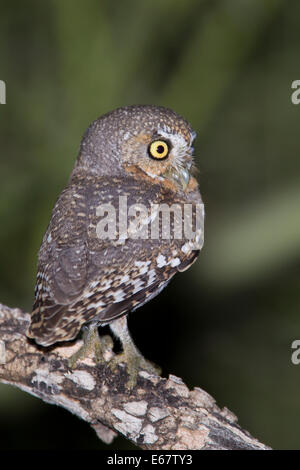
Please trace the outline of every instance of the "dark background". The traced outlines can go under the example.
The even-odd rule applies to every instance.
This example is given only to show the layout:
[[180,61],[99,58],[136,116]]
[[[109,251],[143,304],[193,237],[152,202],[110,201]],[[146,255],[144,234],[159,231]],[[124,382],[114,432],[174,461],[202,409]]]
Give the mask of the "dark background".
[[[189,271],[176,277],[158,297],[130,316],[130,327],[136,342],[146,357],[161,365],[165,376],[170,373],[183,377],[189,386],[201,386],[215,397],[220,407],[225,405],[238,415],[240,424],[265,443],[278,448],[300,448],[299,418],[300,410],[300,367],[291,363],[291,342],[300,337],[300,219],[299,215],[300,195],[299,123],[300,108],[291,103],[291,82],[300,78],[300,5],[298,1],[236,0],[128,0],[110,1],[90,0],[6,1],[0,0],[0,77],[7,85],[7,104],[0,107],[0,302],[30,310],[33,298],[37,252],[55,200],[68,179],[84,131],[91,121],[115,107],[130,104],[156,104],[170,107],[189,120],[198,134],[195,150],[201,192],[206,206],[205,245],[198,261]],[[89,426],[64,410],[48,405],[12,387],[0,385],[0,447],[26,449],[105,449]],[[120,436],[110,448],[121,449],[134,448]]]

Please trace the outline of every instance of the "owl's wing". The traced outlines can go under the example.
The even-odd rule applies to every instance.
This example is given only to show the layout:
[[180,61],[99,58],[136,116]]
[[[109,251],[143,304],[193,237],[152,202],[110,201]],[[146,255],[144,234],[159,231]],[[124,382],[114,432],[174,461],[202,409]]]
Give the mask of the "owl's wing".
[[126,279],[125,283],[121,278],[118,287],[118,294],[119,300],[112,303],[106,308],[99,312],[98,317],[99,322],[104,324],[113,321],[129,311],[133,311],[140,307],[152,299],[162,291],[177,272],[187,269],[196,259],[199,253],[200,252],[196,250],[188,256],[176,267],[168,266],[159,268],[151,263],[146,273],[144,267],[136,272],[132,277],[133,271],[130,269],[131,279]]
[[[86,197],[84,188],[80,186],[68,186],[61,194],[54,207],[50,223],[43,240],[40,250],[34,302],[30,326],[26,336],[33,338],[40,344],[47,345],[54,343],[50,339],[55,333],[55,328],[59,317],[67,316],[68,305],[79,298],[87,281],[87,268],[86,227],[87,223],[86,202]],[[69,335],[75,335],[79,325],[69,323]]]
[[92,321],[105,325],[127,313],[140,307],[157,295],[168,283],[178,270],[186,269],[198,256],[198,252],[194,251],[192,255],[176,267],[168,266],[159,268],[151,262],[145,261],[134,261],[117,270],[103,269],[96,281],[88,282],[78,295],[74,298],[73,302],[67,304],[58,304],[55,300],[48,297],[41,301],[41,295],[38,296],[34,307],[30,332],[30,336],[35,338],[38,343],[45,346],[53,344],[58,341],[63,341],[75,338],[83,324]]
[[[100,324],[106,324],[147,302],[161,291],[177,271],[184,270],[197,256],[197,252],[181,254],[180,262],[173,263],[171,258],[164,263],[159,262],[161,256],[164,260],[167,251],[171,252],[170,241],[158,242],[151,247],[150,240],[140,240],[128,239],[122,244],[98,238],[95,229],[97,221],[94,208],[99,202],[99,193],[95,201],[77,188],[64,191],[54,209],[50,225],[44,238],[40,252],[35,303],[33,309],[31,324],[27,336],[34,338],[39,344],[47,346],[59,341],[71,340],[76,337],[82,325],[87,322],[94,321]],[[102,186],[100,200],[107,201],[109,197]]]

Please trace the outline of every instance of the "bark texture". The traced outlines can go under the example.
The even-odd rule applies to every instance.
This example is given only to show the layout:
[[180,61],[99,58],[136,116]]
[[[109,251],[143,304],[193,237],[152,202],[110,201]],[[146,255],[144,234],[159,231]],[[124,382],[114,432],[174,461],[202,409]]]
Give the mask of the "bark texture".
[[[76,369],[69,369],[67,360],[81,345],[81,341],[72,344],[51,348],[41,348],[26,338],[25,333],[29,325],[30,315],[18,309],[12,309],[0,304],[0,382],[13,385],[51,404],[55,404],[68,410],[90,424],[95,430],[100,439],[109,444],[119,432],[142,449],[169,450],[226,449],[246,449],[265,450],[270,448],[261,443],[238,425],[236,416],[226,408],[220,409],[213,398],[198,386],[190,391],[180,378],[170,375],[168,379],[150,375],[144,371],[140,371],[136,387],[129,391],[126,386],[127,378],[126,367],[120,366],[114,374],[107,365],[96,365],[92,357],[78,362]],[[108,350],[106,360],[110,359],[112,352]]]

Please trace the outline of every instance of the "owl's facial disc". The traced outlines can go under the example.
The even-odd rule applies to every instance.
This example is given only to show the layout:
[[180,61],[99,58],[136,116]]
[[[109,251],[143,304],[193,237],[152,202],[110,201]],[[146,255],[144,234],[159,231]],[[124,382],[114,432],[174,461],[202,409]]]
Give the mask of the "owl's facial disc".
[[192,130],[188,123],[182,118],[174,113],[163,108],[144,108],[148,111],[142,114],[132,124],[127,117],[125,121],[126,125],[120,134],[121,159],[120,160],[121,168],[127,172],[141,175],[140,170],[149,177],[166,183],[170,183],[174,190],[181,190],[186,191],[190,186],[191,175],[193,171],[193,159],[192,155],[193,151],[192,143],[196,135]]

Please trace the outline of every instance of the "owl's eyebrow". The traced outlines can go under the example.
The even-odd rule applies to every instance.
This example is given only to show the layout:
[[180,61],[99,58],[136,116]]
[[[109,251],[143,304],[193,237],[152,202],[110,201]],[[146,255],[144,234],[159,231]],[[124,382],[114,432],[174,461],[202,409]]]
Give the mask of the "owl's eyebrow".
[[152,141],[156,139],[160,139],[166,142],[167,142],[170,147],[173,147],[172,143],[171,138],[166,137],[166,136],[161,134],[158,130],[153,130],[152,133]]
[[153,138],[162,137],[158,130],[157,129],[153,129],[155,130],[152,130],[152,140]]

